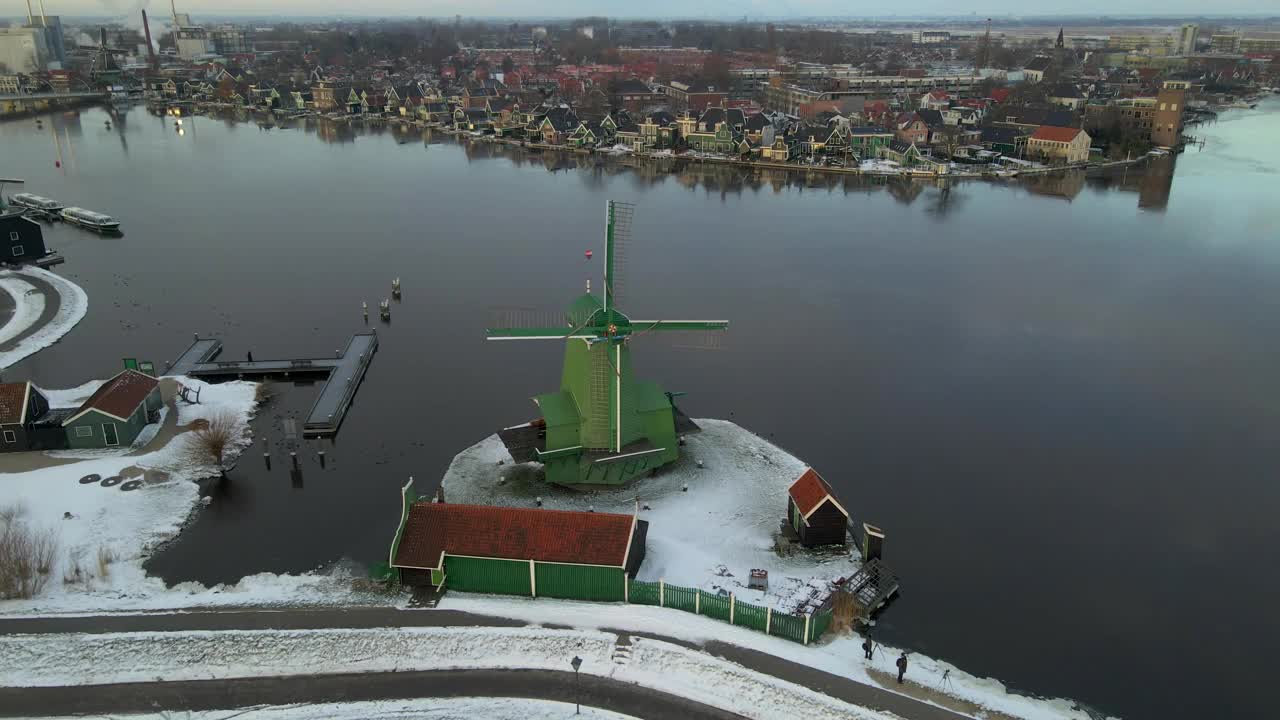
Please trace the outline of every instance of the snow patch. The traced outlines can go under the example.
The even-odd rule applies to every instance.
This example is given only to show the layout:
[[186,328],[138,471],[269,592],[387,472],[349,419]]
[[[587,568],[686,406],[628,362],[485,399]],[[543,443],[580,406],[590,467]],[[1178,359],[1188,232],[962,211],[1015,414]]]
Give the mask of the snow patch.
[[0,288],[10,296],[14,305],[14,313],[0,330],[0,345],[16,337],[33,325],[44,311],[45,301],[43,294],[39,293],[34,286],[16,277],[0,276]]
[[[575,704],[522,698],[433,698],[340,703],[308,703],[304,705],[259,706],[230,713],[226,710],[185,712],[181,714],[182,720],[227,720],[230,716],[242,720],[314,720],[321,717],[330,720],[457,720],[464,718],[482,718],[486,720],[564,720],[575,717],[591,720],[637,720],[633,717],[582,705],[580,716],[575,714]],[[111,717],[132,720],[175,720],[180,716],[172,712],[126,715],[112,713]],[[83,716],[48,719],[53,720],[83,720]]]
[[[27,267],[17,270],[0,271],[0,277],[13,279],[23,276],[40,278],[52,285],[59,294],[60,302],[58,311],[48,323],[20,342],[15,348],[0,353],[0,369],[8,367],[44,348],[52,345],[73,328],[87,314],[88,296],[78,285],[45,269],[33,267]],[[15,298],[17,305],[13,319],[30,316],[32,311],[23,305],[35,302],[35,295],[25,295]],[[43,310],[44,297],[41,297],[39,310],[23,329],[27,329]]]

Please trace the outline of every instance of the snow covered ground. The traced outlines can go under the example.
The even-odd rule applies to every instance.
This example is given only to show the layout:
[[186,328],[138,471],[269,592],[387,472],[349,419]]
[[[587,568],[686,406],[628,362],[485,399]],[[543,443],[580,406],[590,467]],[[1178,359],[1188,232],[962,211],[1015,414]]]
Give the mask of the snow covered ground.
[[[189,437],[179,433],[163,446],[137,454],[128,454],[138,448],[91,452],[78,462],[57,464],[25,472],[5,472],[0,479],[0,508],[15,508],[20,520],[36,530],[53,529],[60,545],[44,592],[31,600],[0,600],[0,613],[100,609],[145,600],[165,589],[158,579],[145,577],[142,562],[157,545],[176,536],[199,501],[196,479],[214,473],[217,469],[192,463],[185,449]],[[181,426],[228,411],[245,421],[245,433],[227,451],[235,455],[251,441],[246,425],[255,405],[256,384],[241,381],[210,386],[190,379],[187,383],[204,386],[199,406],[178,402],[176,423]],[[96,386],[91,382],[76,389],[49,393],[53,406],[73,404]],[[81,482],[89,475],[121,479],[106,486],[97,481]],[[145,432],[154,437],[159,424]],[[163,604],[173,608],[172,599]]]
[[753,718],[801,717],[814,720],[891,720],[891,716],[852,705],[713,656],[657,640],[632,638],[630,660],[615,662],[616,636],[606,632],[537,628],[458,628],[392,628],[328,630],[205,631],[150,633],[18,635],[0,636],[0,680],[13,687],[58,686],[150,681],[162,677],[167,681],[222,678],[451,669],[544,669],[568,671],[571,657],[582,657],[581,672],[645,686]]
[[[450,593],[441,602],[439,608],[518,619],[533,624],[566,624],[581,630],[602,629],[663,635],[697,643],[719,641],[755,650],[867,684],[880,685],[870,671],[896,675],[895,662],[901,650],[878,645],[872,660],[864,660],[860,636],[828,637],[813,645],[806,646],[710,618],[652,606],[576,602],[544,599],[529,599]],[[998,680],[973,676],[948,663],[911,652],[907,680],[928,689],[997,712],[1029,720],[1090,720],[1090,716],[1069,700],[1036,698],[1012,693]],[[895,683],[886,687],[897,692]]]
[[[726,420],[700,419],[695,421],[704,431],[688,436],[679,460],[652,477],[621,487],[579,492],[551,486],[541,481],[533,465],[515,465],[496,434],[459,453],[444,476],[445,497],[448,502],[533,507],[538,496],[550,508],[632,513],[640,501],[640,518],[650,523],[645,558],[637,579],[734,593],[739,601],[766,605],[792,613],[817,591],[811,584],[825,585],[828,580],[851,575],[859,566],[858,558],[844,551],[797,552],[783,557],[774,550],[774,538],[786,513],[787,487],[804,472],[806,464],[760,437]],[[751,568],[769,570],[769,591],[763,592],[746,587]],[[856,514],[856,498],[842,498],[846,508]],[[418,494],[431,495],[434,487],[418,486]]]
[[23,280],[23,276],[39,278],[47,282],[57,290],[60,300],[58,311],[48,323],[11,349],[0,353],[0,369],[5,368],[54,343],[73,328],[84,317],[88,307],[87,294],[76,284],[47,270],[33,267],[26,267],[21,269],[0,271],[0,290],[13,296],[16,304],[14,314],[0,331],[0,346],[23,332],[36,322],[45,308],[46,299],[41,294],[26,294],[35,286]]
[[[330,720],[565,720],[583,717],[587,720],[635,720],[631,716],[583,706],[580,715],[575,715],[575,705],[571,703],[515,698],[426,698],[422,699],[340,703],[323,703],[243,708],[232,714],[225,710],[181,713],[169,712],[121,715],[115,713],[110,717],[122,720],[227,720],[232,717],[242,720],[314,720],[321,717]],[[81,716],[47,719],[54,720],[84,720]]]

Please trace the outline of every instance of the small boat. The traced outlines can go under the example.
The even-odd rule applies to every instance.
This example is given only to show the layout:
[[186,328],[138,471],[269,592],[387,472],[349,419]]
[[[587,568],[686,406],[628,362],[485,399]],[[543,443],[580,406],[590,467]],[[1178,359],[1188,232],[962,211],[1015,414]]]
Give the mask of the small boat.
[[17,193],[9,197],[11,204],[25,208],[34,214],[56,218],[59,212],[63,209],[63,205],[52,199],[28,193]]
[[110,216],[76,207],[71,207],[61,210],[61,216],[64,221],[90,229],[100,231],[115,231],[119,229],[120,223]]

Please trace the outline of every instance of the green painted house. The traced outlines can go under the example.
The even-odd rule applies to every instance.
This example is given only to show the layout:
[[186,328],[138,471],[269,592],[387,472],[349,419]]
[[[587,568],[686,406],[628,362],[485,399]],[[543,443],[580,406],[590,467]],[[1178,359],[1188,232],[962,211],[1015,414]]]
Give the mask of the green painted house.
[[718,123],[715,130],[711,132],[696,130],[689,132],[685,139],[690,149],[708,152],[731,154],[737,150],[738,141],[731,126],[726,122]]
[[627,601],[630,581],[643,563],[648,524],[632,515],[528,508],[449,504],[444,502],[414,500],[410,482],[402,490],[402,512],[388,560],[404,585],[473,592],[600,601]]
[[881,148],[886,147],[894,140],[894,135],[883,128],[872,126],[850,128],[846,134],[850,151],[864,159],[879,157]]
[[134,369],[126,369],[104,383],[72,414],[61,424],[67,435],[68,447],[75,449],[97,449],[131,445],[163,404],[159,384],[156,378]]

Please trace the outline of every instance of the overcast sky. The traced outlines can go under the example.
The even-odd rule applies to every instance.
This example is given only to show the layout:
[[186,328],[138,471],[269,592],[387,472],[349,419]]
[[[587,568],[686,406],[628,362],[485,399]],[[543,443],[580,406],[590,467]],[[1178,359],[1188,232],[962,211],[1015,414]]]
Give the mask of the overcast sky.
[[[178,0],[178,12],[226,15],[320,15],[335,14],[373,16],[501,16],[505,17],[606,15],[618,17],[696,16],[719,18],[807,16],[882,16],[907,10],[914,15],[954,15],[971,13],[976,17],[1043,14],[1049,11],[1082,15],[1160,14],[1165,15],[1280,13],[1280,0],[1077,0],[1071,3],[1045,6],[1023,0],[979,0],[969,3],[957,3],[952,0],[918,0],[900,5],[881,1],[851,0],[709,0],[695,5],[683,0],[557,0],[542,2],[530,0],[321,0]],[[48,14],[77,15],[114,15],[135,14],[144,7],[151,13],[169,13],[169,0],[44,0]],[[25,13],[25,0],[0,0],[1,14]],[[38,11],[39,0],[31,0]]]

